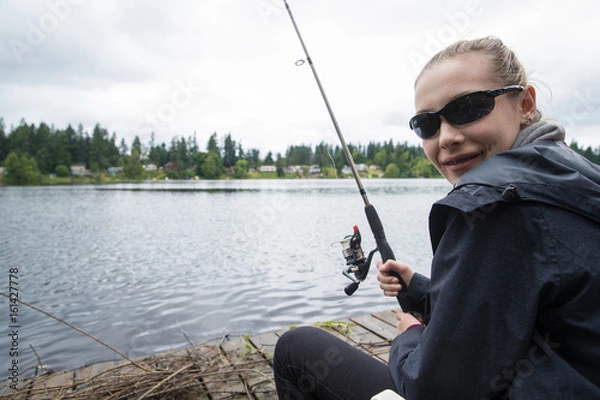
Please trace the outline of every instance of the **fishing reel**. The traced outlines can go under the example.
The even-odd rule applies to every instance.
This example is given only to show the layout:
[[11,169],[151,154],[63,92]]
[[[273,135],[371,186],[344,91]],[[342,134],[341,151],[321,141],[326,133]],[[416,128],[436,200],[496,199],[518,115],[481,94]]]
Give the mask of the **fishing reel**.
[[[354,226],[354,231],[352,235],[348,235],[340,242],[342,246],[342,252],[346,261],[348,268],[343,271],[343,275],[353,282],[344,288],[346,295],[350,296],[358,289],[360,282],[364,281],[368,274],[373,256],[378,249],[376,248],[369,253],[366,259],[361,245],[361,235],[358,226]],[[350,275],[354,273],[354,277]]]

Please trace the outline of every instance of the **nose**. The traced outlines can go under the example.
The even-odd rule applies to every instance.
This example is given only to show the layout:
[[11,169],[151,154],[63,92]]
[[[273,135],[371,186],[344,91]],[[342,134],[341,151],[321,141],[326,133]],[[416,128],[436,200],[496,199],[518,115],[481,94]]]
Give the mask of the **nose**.
[[441,123],[440,121],[439,143],[440,147],[445,148],[450,148],[459,145],[464,142],[464,136],[460,130],[450,123],[443,117],[440,117]]

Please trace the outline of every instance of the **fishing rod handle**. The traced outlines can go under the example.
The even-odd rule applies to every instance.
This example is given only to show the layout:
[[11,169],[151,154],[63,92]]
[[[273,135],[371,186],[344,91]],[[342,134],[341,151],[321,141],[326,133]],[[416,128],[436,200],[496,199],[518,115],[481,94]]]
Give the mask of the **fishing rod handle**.
[[[386,238],[382,223],[373,205],[369,204],[365,207],[366,216],[376,241],[377,248],[382,258],[383,262],[390,260],[395,260],[394,254]],[[408,288],[401,276],[397,273],[392,271],[390,274],[398,279],[402,288],[396,297],[399,304],[404,312],[408,312],[414,315],[422,313],[422,311],[419,306],[418,301],[411,299],[408,295]]]
[[[376,210],[372,204],[370,204],[365,207],[365,212],[370,226],[376,242],[377,248],[382,258],[383,263],[389,260],[395,260],[395,256],[386,238],[383,226]],[[407,286],[398,273],[391,271],[390,275],[397,277],[402,288],[400,292],[403,296],[408,290]]]

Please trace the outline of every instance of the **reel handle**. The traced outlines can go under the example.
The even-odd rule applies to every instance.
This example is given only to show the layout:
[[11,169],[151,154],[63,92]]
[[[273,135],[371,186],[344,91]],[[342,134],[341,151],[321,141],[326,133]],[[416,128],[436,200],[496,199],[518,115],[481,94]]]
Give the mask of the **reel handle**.
[[359,286],[359,282],[357,281],[350,283],[349,285],[345,287],[344,291],[347,296],[351,296],[357,290]]

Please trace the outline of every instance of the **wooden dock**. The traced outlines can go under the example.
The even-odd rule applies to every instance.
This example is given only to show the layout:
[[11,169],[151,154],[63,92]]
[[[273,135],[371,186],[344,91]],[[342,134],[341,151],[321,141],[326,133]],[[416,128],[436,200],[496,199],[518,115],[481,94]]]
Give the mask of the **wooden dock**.
[[[6,385],[0,386],[0,399],[31,400],[70,399],[167,399],[196,400],[248,399],[259,400],[277,399],[272,373],[272,362],[275,343],[287,329],[280,331],[232,339],[226,338],[221,342],[195,346],[138,359],[99,363],[68,371],[47,373],[20,381],[18,391],[12,391]],[[352,345],[387,363],[391,342],[396,335],[396,324],[395,311],[391,310],[368,315],[315,324],[341,338]]]

